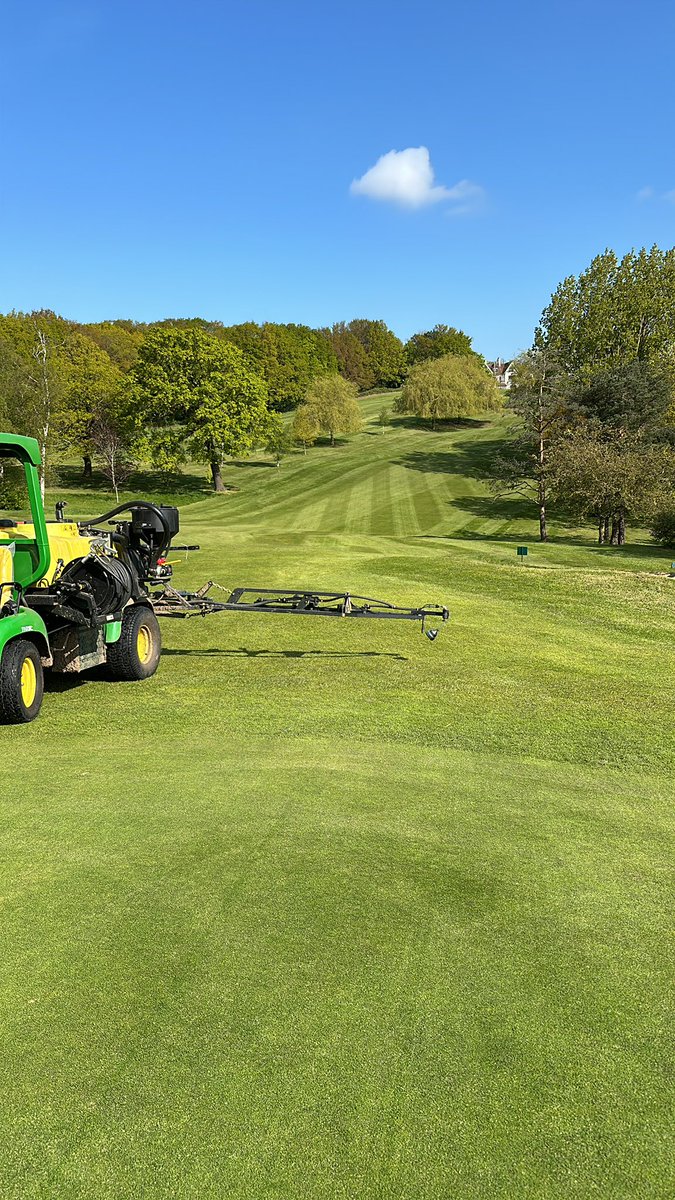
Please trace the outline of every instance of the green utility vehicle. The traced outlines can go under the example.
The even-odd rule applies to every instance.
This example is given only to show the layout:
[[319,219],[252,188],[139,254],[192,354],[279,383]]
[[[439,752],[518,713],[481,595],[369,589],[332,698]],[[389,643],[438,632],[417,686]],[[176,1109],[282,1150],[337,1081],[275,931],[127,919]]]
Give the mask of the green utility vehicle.
[[[172,568],[166,556],[179,529],[178,509],[141,500],[118,506],[98,517],[74,522],[64,520],[64,502],[56,504],[56,520],[47,522],[39,485],[40,452],[35,438],[0,433],[0,461],[16,459],[24,470],[30,514],[28,521],[0,515],[0,722],[27,723],[38,715],[43,699],[43,670],[71,673],[104,666],[109,676],[128,681],[145,679],[155,673],[161,656],[161,637],[158,617],[185,617],[223,611],[414,620],[424,623],[430,618],[448,619],[448,609],[435,605],[407,609],[350,593],[239,587],[222,604],[209,597],[210,582],[195,592],[179,591],[172,586]],[[433,641],[438,630],[426,629],[427,636]],[[200,549],[174,545],[173,549]]]

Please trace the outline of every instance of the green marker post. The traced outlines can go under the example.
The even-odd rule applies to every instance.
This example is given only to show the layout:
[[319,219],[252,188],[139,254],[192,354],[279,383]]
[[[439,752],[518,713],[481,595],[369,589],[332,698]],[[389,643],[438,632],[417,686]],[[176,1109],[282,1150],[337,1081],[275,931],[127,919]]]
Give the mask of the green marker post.
[[526,558],[528,554],[528,546],[517,546],[517,554],[522,565],[526,565]]

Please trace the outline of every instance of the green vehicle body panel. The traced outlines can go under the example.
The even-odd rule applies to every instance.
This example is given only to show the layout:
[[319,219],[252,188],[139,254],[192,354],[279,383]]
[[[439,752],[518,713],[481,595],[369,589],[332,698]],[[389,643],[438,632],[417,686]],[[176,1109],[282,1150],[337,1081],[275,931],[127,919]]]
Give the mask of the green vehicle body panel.
[[[43,503],[37,469],[42,461],[37,441],[33,438],[12,434],[0,434],[0,457],[18,460],[23,466],[27,488],[32,522],[36,537],[29,539],[16,539],[14,554],[14,577],[17,584],[24,588],[30,587],[43,577],[49,568],[51,558]],[[37,612],[26,606],[21,606],[18,612],[9,614],[0,619],[0,660],[7,644],[20,636],[35,642],[42,657],[50,657],[50,651],[47,630],[43,619]]]
[[32,522],[35,532],[35,538],[17,540],[14,561],[15,580],[23,587],[27,588],[38,582],[48,571],[51,559],[44,508],[37,469],[41,461],[38,442],[33,438],[3,433],[0,437],[0,457],[16,459],[23,465],[27,488]]
[[0,661],[6,644],[18,637],[23,637],[35,642],[42,657],[50,655],[48,636],[46,627],[42,618],[38,613],[29,608],[21,608],[18,612],[4,617],[0,621]]
[[[22,589],[28,589],[45,576],[50,567],[51,555],[38,471],[41,460],[39,447],[36,439],[13,434],[0,433],[0,457],[18,460],[23,465],[35,537],[26,537],[17,530],[17,536],[13,539],[11,530],[6,531],[13,545],[14,581],[19,586],[11,589],[15,599],[20,599]],[[46,626],[38,612],[25,605],[15,613],[4,616],[0,621],[0,661],[6,644],[20,636],[35,642],[42,657],[51,658],[51,654]],[[121,621],[109,621],[104,626],[105,644],[114,644],[121,637]]]
[[119,640],[121,636],[122,624],[121,620],[107,622],[104,627],[104,640],[107,645],[113,644]]
[[38,443],[35,438],[2,432],[0,436],[0,456],[15,458],[23,462],[28,462],[37,467],[41,464],[41,458]]

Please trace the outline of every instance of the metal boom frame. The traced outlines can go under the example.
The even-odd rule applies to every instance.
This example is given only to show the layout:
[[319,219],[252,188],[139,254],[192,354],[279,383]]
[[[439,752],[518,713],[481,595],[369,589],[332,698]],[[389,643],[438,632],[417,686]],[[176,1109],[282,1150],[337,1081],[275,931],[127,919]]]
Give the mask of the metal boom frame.
[[225,602],[216,601],[207,594],[214,583],[210,582],[196,592],[179,591],[168,585],[160,592],[152,593],[150,597],[154,611],[161,617],[187,617],[223,611],[244,611],[248,612],[381,619],[392,619],[421,621],[423,625],[428,617],[448,621],[449,614],[446,607],[429,604],[416,608],[396,606],[385,601],[344,592],[240,587],[232,590]]

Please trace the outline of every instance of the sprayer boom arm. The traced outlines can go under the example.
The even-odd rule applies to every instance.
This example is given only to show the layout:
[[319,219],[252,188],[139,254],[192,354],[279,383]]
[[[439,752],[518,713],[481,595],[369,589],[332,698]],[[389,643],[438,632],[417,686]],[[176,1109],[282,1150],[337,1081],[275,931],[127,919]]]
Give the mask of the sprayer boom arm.
[[418,608],[408,608],[393,605],[385,601],[354,595],[348,592],[331,592],[287,589],[235,588],[224,602],[214,601],[207,593],[214,584],[210,583],[195,593],[178,591],[169,586],[151,597],[156,615],[164,617],[186,617],[224,611],[242,611],[264,613],[412,620],[423,621],[427,618],[448,619],[448,610],[441,606],[428,604]]

